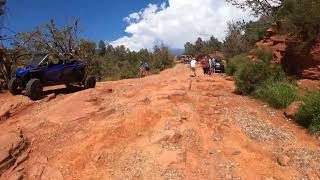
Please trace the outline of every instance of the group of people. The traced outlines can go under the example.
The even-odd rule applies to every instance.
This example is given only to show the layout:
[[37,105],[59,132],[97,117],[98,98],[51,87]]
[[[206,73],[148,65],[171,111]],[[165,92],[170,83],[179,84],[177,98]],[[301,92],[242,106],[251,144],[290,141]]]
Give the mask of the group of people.
[[[213,75],[216,71],[215,67],[216,61],[216,59],[212,57],[213,58],[208,58],[208,56],[206,56],[199,61],[199,62],[203,70],[204,75]],[[141,61],[140,64],[139,68],[140,72],[140,77],[146,76],[150,75],[150,69],[149,64],[145,61]],[[187,61],[190,62],[190,67],[193,74],[191,76],[195,77],[196,75],[197,77],[196,70],[196,69],[198,62],[196,59],[197,58],[191,58]]]
[[[203,70],[204,75],[211,75],[215,73],[215,62],[216,62],[215,58],[208,58],[206,55],[204,58],[199,61],[200,64]],[[190,61],[190,65],[192,73],[193,73],[192,76],[195,77],[196,75],[196,68],[198,63],[198,61],[194,58],[193,57]]]

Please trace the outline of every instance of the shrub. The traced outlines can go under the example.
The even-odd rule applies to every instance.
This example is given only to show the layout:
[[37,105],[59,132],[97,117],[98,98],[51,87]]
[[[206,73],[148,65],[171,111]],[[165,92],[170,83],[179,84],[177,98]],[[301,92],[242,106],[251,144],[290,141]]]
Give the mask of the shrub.
[[273,57],[273,55],[272,51],[266,49],[258,48],[256,50],[256,54],[258,58],[259,59],[265,61],[271,61]]
[[312,132],[316,133],[320,132],[320,91],[313,91],[315,92],[310,92],[306,94],[306,95],[303,99],[304,104],[302,106],[298,112],[295,117],[296,122],[305,127],[310,129]]
[[311,126],[310,124],[309,129],[312,133],[319,134],[320,134],[320,114],[319,114],[313,118],[312,121]]
[[284,108],[291,104],[295,100],[299,99],[298,91],[297,87],[285,81],[280,82],[268,81],[262,85],[258,87],[255,93],[255,96],[260,99],[266,102],[275,108]]
[[230,59],[228,62],[225,70],[228,75],[234,75],[237,70],[238,70],[241,65],[247,63],[249,60],[246,54],[241,54],[239,55],[238,55]]
[[259,62],[249,62],[240,66],[240,69],[235,73],[235,77],[237,89],[239,91],[246,95],[250,95],[251,94],[260,86],[264,83],[268,81],[280,81],[284,79],[285,75],[282,69],[267,62],[261,61],[257,61]]

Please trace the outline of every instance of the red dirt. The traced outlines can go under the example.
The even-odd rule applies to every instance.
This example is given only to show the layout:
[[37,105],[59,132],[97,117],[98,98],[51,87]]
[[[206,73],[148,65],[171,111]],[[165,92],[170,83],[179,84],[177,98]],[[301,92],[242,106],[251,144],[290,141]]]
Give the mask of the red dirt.
[[[235,94],[235,87],[233,82],[219,75],[212,77],[200,76],[192,79],[191,88],[188,67],[179,64],[175,68],[167,70],[158,75],[137,79],[98,83],[96,88],[68,94],[60,95],[35,102],[31,102],[24,96],[12,96],[8,94],[0,94],[0,108],[4,103],[21,104],[10,112],[10,116],[0,122],[0,131],[15,131],[19,127],[30,141],[29,158],[22,163],[23,168],[16,168],[23,174],[26,179],[241,179],[284,179],[319,178],[320,166],[320,159],[319,140],[309,135],[307,131],[284,118],[283,111],[273,109],[256,100]],[[14,171],[8,171],[2,175],[0,179],[6,179],[11,176],[17,177]],[[285,162],[277,162],[285,158]]]

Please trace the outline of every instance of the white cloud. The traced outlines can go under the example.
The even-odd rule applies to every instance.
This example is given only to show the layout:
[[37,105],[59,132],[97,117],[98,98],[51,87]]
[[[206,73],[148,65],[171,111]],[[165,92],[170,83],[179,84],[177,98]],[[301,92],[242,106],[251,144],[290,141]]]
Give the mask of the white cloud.
[[225,0],[169,0],[168,4],[164,3],[159,6],[154,4],[150,4],[144,9],[139,12],[132,13],[127,17],[123,19],[129,23],[125,31],[130,35],[119,38],[111,43],[113,46],[123,45],[132,50],[138,50],[142,48],[151,48],[156,44],[163,43],[173,48],[183,48],[183,45],[187,42],[194,42],[198,37],[202,37],[203,39],[207,39],[212,35],[221,40],[225,38],[228,21],[246,20],[246,21],[255,19],[254,17],[250,16],[248,12],[244,12],[226,3]]
[[140,14],[135,12],[135,13],[130,14],[129,16],[124,18],[124,21],[128,22],[130,24],[134,22],[136,22],[140,20]]

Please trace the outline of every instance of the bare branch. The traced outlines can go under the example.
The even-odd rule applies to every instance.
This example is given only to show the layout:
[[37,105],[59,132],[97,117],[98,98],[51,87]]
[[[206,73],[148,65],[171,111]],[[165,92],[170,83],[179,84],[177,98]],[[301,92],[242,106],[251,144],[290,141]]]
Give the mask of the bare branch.
[[264,15],[270,16],[274,14],[281,5],[283,1],[284,0],[225,0],[229,3],[235,6],[244,10],[250,9],[255,16]]

